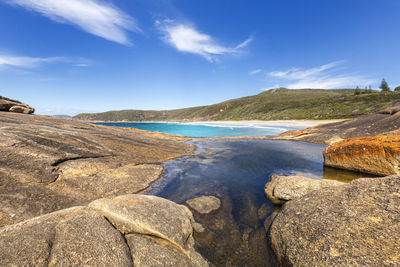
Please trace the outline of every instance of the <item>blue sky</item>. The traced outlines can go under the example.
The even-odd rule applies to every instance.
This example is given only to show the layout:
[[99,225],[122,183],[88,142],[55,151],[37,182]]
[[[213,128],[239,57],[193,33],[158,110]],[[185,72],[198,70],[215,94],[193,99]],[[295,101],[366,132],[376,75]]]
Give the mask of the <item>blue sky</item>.
[[125,109],[169,109],[211,104],[238,97],[257,94],[266,89],[282,86],[295,89],[302,88],[349,88],[371,86],[377,88],[382,78],[386,78],[392,88],[400,84],[400,21],[398,17],[400,10],[400,0],[245,0],[117,0],[0,0],[0,95],[21,100],[35,107],[40,114],[66,114]]

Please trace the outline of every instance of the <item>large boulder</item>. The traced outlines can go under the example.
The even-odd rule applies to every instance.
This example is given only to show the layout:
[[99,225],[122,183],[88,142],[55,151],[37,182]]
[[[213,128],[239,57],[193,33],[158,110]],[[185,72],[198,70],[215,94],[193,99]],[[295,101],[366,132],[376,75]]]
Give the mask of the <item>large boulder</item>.
[[283,204],[288,201],[302,196],[316,190],[327,187],[336,186],[343,184],[343,183],[338,181],[325,179],[319,180],[305,177],[300,174],[294,176],[272,175],[269,182],[265,186],[264,193],[268,200],[275,204],[279,205]]
[[345,169],[367,173],[384,176],[385,175],[400,174],[400,134],[389,134],[372,137],[364,137],[348,139],[336,142],[327,147],[323,152],[324,158],[324,164],[327,166]]
[[192,229],[193,217],[186,207],[161,198],[141,195],[127,195],[112,199],[103,199],[95,201],[87,207],[75,207],[59,211],[8,226],[0,228],[0,266],[6,266],[208,266],[207,262],[194,249],[194,242],[192,236]]
[[26,104],[19,101],[0,96],[0,111],[6,111],[13,112],[17,113],[30,114],[34,113],[35,109]]
[[271,226],[270,238],[272,247],[281,264],[285,266],[400,266],[400,176],[390,176],[383,178],[361,178],[350,183],[335,187],[330,187],[314,191],[302,197],[294,199],[286,203],[276,217]]

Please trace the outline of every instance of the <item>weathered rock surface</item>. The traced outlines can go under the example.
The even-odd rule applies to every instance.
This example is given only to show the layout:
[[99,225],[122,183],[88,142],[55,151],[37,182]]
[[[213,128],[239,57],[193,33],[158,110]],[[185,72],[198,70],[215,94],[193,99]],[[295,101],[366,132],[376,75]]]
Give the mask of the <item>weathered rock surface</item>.
[[7,266],[208,266],[207,262],[193,248],[194,244],[191,225],[193,221],[192,215],[185,206],[178,205],[168,200],[156,197],[139,195],[127,195],[112,199],[99,199],[88,206],[75,207],[59,211],[0,228],[0,266]]
[[191,199],[186,201],[186,204],[191,208],[197,212],[203,214],[207,214],[211,213],[211,212],[219,209],[221,205],[221,201],[217,198],[214,196],[202,196],[197,198]]
[[289,131],[273,138],[279,139],[296,140],[320,144],[330,144],[337,141],[350,138],[382,135],[382,134],[400,130],[400,113],[396,111],[400,109],[400,106],[391,107],[377,114],[372,114],[349,120],[333,123],[321,125],[301,130]]
[[17,113],[30,114],[34,113],[35,109],[26,104],[23,103],[19,101],[0,96],[0,111],[6,111],[13,112]]
[[314,191],[302,197],[291,200],[284,205],[281,211],[276,217],[271,227],[271,244],[280,262],[285,266],[400,266],[400,176],[390,176],[383,178],[372,178],[358,179],[348,184]]
[[163,167],[158,163],[177,157],[193,153],[193,146],[182,143],[187,139],[176,136],[148,132],[140,130],[101,126],[78,121],[35,115],[29,115],[6,112],[0,112],[0,226],[11,224],[58,210],[80,205],[84,205],[95,199],[139,192],[146,188],[161,175]]
[[396,106],[389,107],[377,113],[382,114],[388,114],[393,115],[400,111],[400,105],[396,105]]
[[383,176],[385,175],[400,174],[400,135],[391,134],[371,137],[352,138],[333,143],[324,150],[324,164],[327,166],[346,169]]
[[265,186],[264,193],[268,200],[275,204],[281,205],[288,201],[302,196],[316,190],[327,187],[338,186],[344,183],[338,181],[325,179],[319,180],[305,177],[299,173],[298,175],[294,176],[272,175],[269,182]]
[[192,232],[192,227],[191,223],[194,221],[191,212],[184,206],[175,204],[175,203],[155,196],[135,195],[126,195],[110,199],[103,199],[97,200],[89,204],[89,207],[98,211],[109,219],[118,230],[125,234],[147,234],[167,241],[182,250],[193,245]]

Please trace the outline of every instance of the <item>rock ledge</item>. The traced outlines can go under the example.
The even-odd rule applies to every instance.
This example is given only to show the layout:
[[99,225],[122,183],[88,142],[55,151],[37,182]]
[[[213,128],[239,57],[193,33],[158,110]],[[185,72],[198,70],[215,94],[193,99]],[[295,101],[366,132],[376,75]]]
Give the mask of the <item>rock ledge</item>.
[[294,176],[272,175],[270,182],[266,183],[264,192],[266,197],[273,203],[279,205],[283,204],[288,201],[302,196],[315,190],[327,187],[336,186],[343,184],[344,183],[333,180],[319,180],[305,177],[299,173],[298,175]]
[[272,224],[271,229],[271,244],[279,261],[285,266],[400,266],[400,176],[389,176],[384,178],[362,178],[341,186],[325,188],[314,191],[302,197],[294,199],[286,203]]

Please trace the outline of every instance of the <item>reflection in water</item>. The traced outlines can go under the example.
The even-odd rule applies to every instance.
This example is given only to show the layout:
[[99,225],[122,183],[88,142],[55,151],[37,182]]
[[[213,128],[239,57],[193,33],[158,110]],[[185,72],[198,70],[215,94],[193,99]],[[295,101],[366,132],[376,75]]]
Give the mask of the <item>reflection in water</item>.
[[[268,242],[264,224],[268,226],[271,222],[270,217],[274,210],[273,205],[264,198],[264,186],[271,174],[292,174],[301,173],[306,176],[318,179],[324,175],[322,152],[325,146],[290,141],[272,140],[255,140],[245,139],[233,140],[223,139],[221,140],[203,140],[194,142],[199,148],[199,152],[195,155],[170,161],[165,164],[165,172],[163,178],[146,193],[157,195],[171,200],[181,204],[192,198],[205,195],[212,195],[221,199],[222,204],[220,209],[208,215],[202,215],[193,211],[196,220],[207,229],[202,233],[195,233],[195,237],[198,251],[214,265],[219,266],[276,266],[275,261]],[[350,177],[357,177],[354,173],[335,171],[334,175]]]
[[366,177],[376,177],[375,175],[359,173],[356,172],[339,169],[328,167],[324,167],[323,175],[322,179],[332,179],[337,180],[343,182],[350,182],[355,179]]

